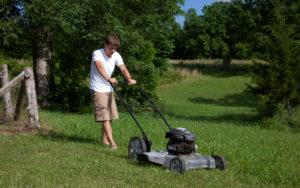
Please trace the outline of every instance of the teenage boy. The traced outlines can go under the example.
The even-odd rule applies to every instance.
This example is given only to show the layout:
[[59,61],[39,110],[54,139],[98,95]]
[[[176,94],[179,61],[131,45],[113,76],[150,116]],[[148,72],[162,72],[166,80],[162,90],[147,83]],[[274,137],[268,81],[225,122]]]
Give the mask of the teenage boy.
[[102,142],[106,145],[110,146],[112,150],[113,149],[118,149],[112,135],[111,120],[118,119],[118,113],[113,93],[113,90],[110,84],[117,84],[117,78],[110,78],[113,72],[116,64],[121,71],[127,80],[129,85],[136,84],[136,80],[132,79],[130,74],[127,69],[120,54],[117,51],[117,49],[120,44],[119,38],[115,35],[108,35],[105,40],[104,44],[104,48],[100,49],[94,51],[92,56],[90,78],[90,83],[89,87],[94,106],[94,116],[96,122],[102,122]]

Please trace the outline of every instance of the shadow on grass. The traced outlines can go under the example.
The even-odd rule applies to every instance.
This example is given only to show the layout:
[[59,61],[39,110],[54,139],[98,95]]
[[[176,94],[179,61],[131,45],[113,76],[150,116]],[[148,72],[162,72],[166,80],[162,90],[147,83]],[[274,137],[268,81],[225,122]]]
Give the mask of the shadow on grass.
[[62,132],[59,132],[51,130],[46,134],[39,134],[39,136],[47,140],[55,141],[70,142],[86,143],[93,144],[101,145],[103,144],[99,141],[101,140],[90,139],[92,138],[86,138],[75,135],[67,135]]
[[221,106],[226,106],[235,107],[233,106],[240,107],[253,107],[253,109],[256,105],[256,100],[255,100],[253,95],[247,90],[244,90],[244,91],[240,93],[227,95],[224,97],[220,99],[210,99],[198,96],[198,97],[189,98],[188,100],[194,103],[201,104],[211,104]]
[[249,76],[249,70],[251,65],[240,65],[234,64],[227,66],[229,67],[224,67],[220,64],[214,64],[210,65],[202,64],[184,64],[180,63],[178,64],[174,64],[173,67],[175,68],[182,69],[186,69],[190,71],[191,72],[195,70],[202,73],[204,75],[208,75],[221,78],[222,77],[242,76]]
[[228,122],[244,124],[253,123],[257,122],[261,120],[261,118],[259,115],[255,115],[237,114],[232,114],[217,116],[204,116],[198,115],[200,116],[195,116],[179,115],[169,111],[166,111],[165,114],[170,117],[173,118],[185,120],[196,121],[202,121],[221,122]]
[[135,159],[129,159],[129,157],[128,156],[124,156],[124,159],[128,160],[130,165],[137,167],[143,168],[144,167],[151,167],[155,166],[156,167],[164,168],[166,167],[161,167],[163,166],[157,163],[152,162],[151,163],[145,155],[145,159],[133,160]]
[[[215,115],[205,116],[200,114],[195,116],[187,115],[184,114],[184,112],[180,113],[176,113],[171,109],[173,108],[169,108],[163,104],[162,105],[161,103],[160,108],[164,114],[168,115],[169,117],[187,120],[200,121],[218,121],[216,122],[224,121],[240,123],[253,123],[261,120],[261,116],[257,114],[248,114],[241,112],[237,112],[233,114],[226,114],[226,110],[224,115]],[[227,95],[220,99],[212,99],[201,97],[200,96],[188,98],[188,100],[195,104],[199,104],[199,108],[201,108],[201,104],[206,104],[215,106],[232,107],[248,107],[253,108],[254,111],[256,106],[256,101],[253,95],[250,94],[248,90],[244,90],[244,91],[240,93]]]

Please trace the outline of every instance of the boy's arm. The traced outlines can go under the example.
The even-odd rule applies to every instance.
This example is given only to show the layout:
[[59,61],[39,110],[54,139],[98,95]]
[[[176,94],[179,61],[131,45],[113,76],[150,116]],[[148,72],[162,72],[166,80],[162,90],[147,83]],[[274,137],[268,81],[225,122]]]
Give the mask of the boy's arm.
[[101,62],[100,61],[96,61],[94,62],[97,69],[100,74],[104,79],[113,84],[117,84],[117,79],[115,78],[110,78],[109,75],[108,75],[103,67]]
[[128,82],[129,85],[136,84],[136,80],[132,79],[130,74],[125,65],[126,64],[123,64],[119,66],[119,70],[120,69],[122,73],[125,77],[129,83]]

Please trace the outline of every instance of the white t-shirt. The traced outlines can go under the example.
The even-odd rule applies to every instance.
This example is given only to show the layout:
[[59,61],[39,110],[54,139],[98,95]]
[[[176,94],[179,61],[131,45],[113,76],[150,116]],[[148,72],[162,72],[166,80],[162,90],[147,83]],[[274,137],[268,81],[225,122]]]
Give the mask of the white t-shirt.
[[104,49],[99,49],[101,50],[96,50],[93,52],[91,64],[90,81],[90,83],[89,88],[95,91],[100,92],[112,92],[112,87],[111,87],[109,82],[104,79],[98,71],[95,64],[95,61],[100,61],[107,74],[108,74],[110,78],[112,74],[116,64],[119,68],[120,65],[124,64],[123,60],[121,56],[118,52],[113,53],[111,57],[112,58],[108,58],[104,51]]

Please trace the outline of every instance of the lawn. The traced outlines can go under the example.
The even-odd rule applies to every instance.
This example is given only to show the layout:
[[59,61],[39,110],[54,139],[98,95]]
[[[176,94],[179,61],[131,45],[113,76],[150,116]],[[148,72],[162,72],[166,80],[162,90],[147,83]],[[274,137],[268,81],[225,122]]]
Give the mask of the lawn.
[[[100,134],[101,128],[98,124],[94,123],[92,114],[81,114],[52,111],[40,111],[40,120],[44,131],[34,136],[25,134],[20,134],[12,136],[0,135],[0,187],[300,187],[300,133],[287,130],[283,131],[262,129],[259,125],[255,108],[255,99],[246,91],[246,84],[251,81],[246,69],[237,66],[227,69],[222,69],[218,67],[207,67],[200,65],[191,65],[183,68],[191,71],[196,69],[198,73],[187,77],[182,81],[161,86],[158,90],[161,108],[172,127],[185,127],[197,135],[198,154],[209,155],[213,152],[225,157],[228,163],[226,171],[201,169],[186,171],[185,174],[174,174],[168,169],[155,165],[129,160],[127,156],[127,148],[130,137],[142,135],[127,112],[120,112],[120,119],[113,122],[113,131],[119,150],[113,151],[100,143]],[[165,128],[162,121],[148,113],[136,115],[153,144],[153,150],[165,149],[167,141],[164,137]]]

